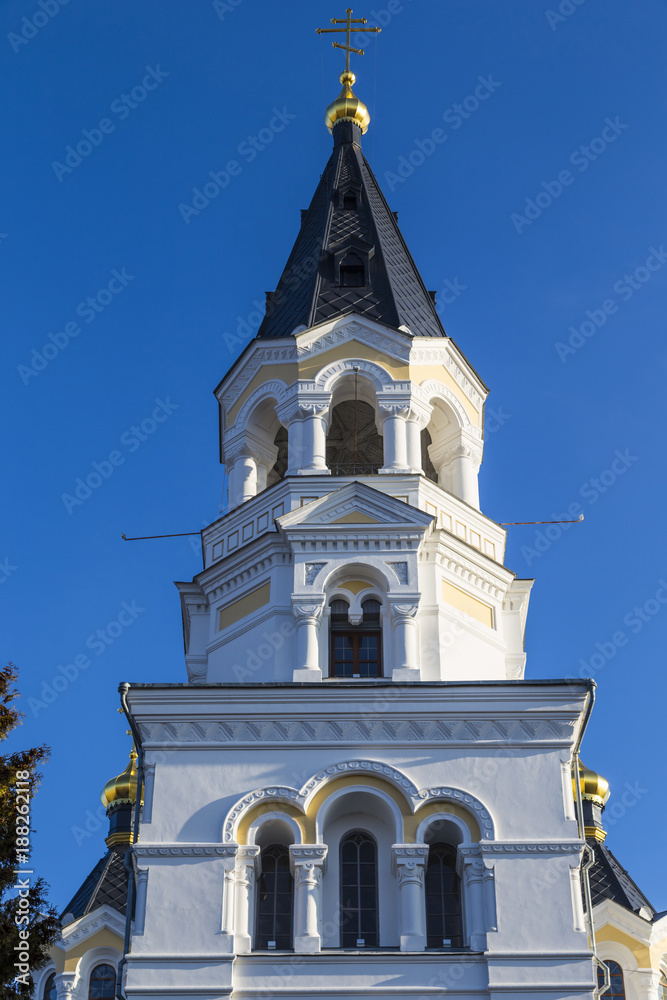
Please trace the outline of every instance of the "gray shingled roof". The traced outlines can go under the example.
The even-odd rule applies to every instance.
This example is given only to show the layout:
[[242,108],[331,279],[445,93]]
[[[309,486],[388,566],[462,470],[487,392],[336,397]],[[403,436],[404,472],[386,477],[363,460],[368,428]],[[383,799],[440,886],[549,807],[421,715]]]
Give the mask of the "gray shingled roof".
[[120,849],[111,848],[104,857],[100,860],[64,909],[62,915],[72,914],[75,920],[106,904],[125,916],[127,894],[128,874],[124,866],[125,845]]
[[[338,315],[359,314],[394,328],[405,325],[417,336],[446,336],[433,302],[402,237],[397,223],[357,142],[340,140],[343,135],[339,126],[334,130],[336,143],[309,208],[303,214],[301,228],[276,291],[268,296],[267,313],[258,332],[258,338],[289,337],[297,326],[310,327]],[[351,244],[352,251],[355,243],[373,248],[369,264],[369,285],[363,288],[341,287],[335,282],[333,253]],[[353,188],[358,193],[356,210],[344,209],[340,201],[340,193]],[[345,137],[359,136],[359,130],[349,126]]]
[[637,914],[642,907],[647,908],[650,914],[648,919],[652,920],[658,915],[654,908],[613,854],[605,845],[589,840],[595,856],[595,861],[590,871],[590,881],[592,900],[594,906],[608,899]]

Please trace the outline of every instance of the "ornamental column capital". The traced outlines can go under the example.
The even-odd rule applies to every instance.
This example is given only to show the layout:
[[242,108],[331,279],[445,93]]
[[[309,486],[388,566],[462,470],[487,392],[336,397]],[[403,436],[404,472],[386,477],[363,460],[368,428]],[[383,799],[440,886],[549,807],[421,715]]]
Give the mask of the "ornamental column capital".
[[312,597],[298,597],[293,595],[291,600],[293,613],[297,626],[308,623],[318,625],[321,618],[324,607],[324,598],[319,599]]
[[290,389],[287,397],[276,409],[277,417],[284,426],[288,426],[292,422],[310,417],[326,417],[330,408],[332,393],[321,390],[315,383],[305,382],[299,382]]
[[291,872],[295,880],[295,884],[297,888],[303,885],[314,887],[319,886],[323,875],[326,871],[328,849],[327,845],[312,845],[302,844],[300,845],[290,845],[289,850]]
[[394,601],[390,600],[389,605],[390,612],[393,625],[406,624],[415,622],[418,613],[420,596],[406,595],[399,600]]
[[428,844],[394,844],[392,848],[392,872],[397,878],[400,886],[410,882],[421,886],[424,881],[424,871],[428,860],[429,848]]
[[260,873],[260,848],[257,846],[240,846],[236,854],[235,879],[237,885],[251,888],[254,884],[256,878]]

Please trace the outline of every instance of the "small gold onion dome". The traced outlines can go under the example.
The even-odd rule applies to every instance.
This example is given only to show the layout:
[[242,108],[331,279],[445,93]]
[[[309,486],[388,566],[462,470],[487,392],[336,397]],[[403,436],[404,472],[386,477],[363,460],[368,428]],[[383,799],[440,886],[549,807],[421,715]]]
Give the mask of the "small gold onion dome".
[[136,764],[137,754],[133,744],[130,754],[130,762],[123,772],[107,782],[101,795],[102,804],[107,808],[113,803],[125,802],[135,804],[137,794],[137,777]]
[[351,89],[356,79],[355,74],[348,70],[341,73],[339,78],[343,88],[340,94],[333,103],[328,106],[325,116],[325,124],[331,133],[335,124],[340,121],[349,121],[358,125],[361,129],[363,134],[367,132],[370,121],[370,116],[367,106],[354,95]]
[[[579,760],[579,774],[582,799],[590,801],[603,808],[608,800],[610,793],[608,781],[602,776],[594,771],[587,768]],[[573,780],[573,791],[576,799],[576,788]]]

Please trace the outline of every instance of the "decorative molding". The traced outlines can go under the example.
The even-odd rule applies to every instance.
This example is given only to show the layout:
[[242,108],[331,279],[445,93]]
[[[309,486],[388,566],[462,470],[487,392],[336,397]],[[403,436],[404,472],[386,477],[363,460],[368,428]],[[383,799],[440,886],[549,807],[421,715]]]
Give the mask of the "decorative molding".
[[395,573],[401,585],[407,585],[409,581],[408,578],[408,564],[406,560],[401,562],[388,562],[387,564]]
[[451,389],[434,379],[430,379],[420,384],[420,390],[427,403],[434,399],[440,399],[447,403],[454,411],[458,419],[460,429],[464,428],[481,439],[482,435],[480,430],[473,425],[465,408]]
[[125,918],[107,904],[64,926],[61,933],[62,943],[58,946],[67,951],[75,944],[90,937],[102,929],[107,929],[116,934],[122,939],[125,931]]
[[465,746],[473,744],[518,745],[571,742],[576,720],[552,718],[527,719],[522,717],[497,719],[441,718],[370,718],[361,715],[330,719],[240,719],[236,721],[196,721],[139,723],[142,742],[149,744],[204,744],[208,746],[236,744],[281,744],[286,743],[328,746],[338,746],[342,743],[379,744],[415,744]]
[[305,575],[305,585],[310,586],[314,584],[315,580],[321,571],[327,564],[325,561],[320,563],[306,563],[304,571]]
[[490,857],[502,855],[522,856],[527,854],[532,855],[545,855],[554,856],[575,855],[579,859],[584,845],[582,841],[574,841],[572,842],[515,842],[511,843],[483,842],[470,846],[459,846],[458,853],[466,859],[473,859],[481,857]]
[[444,786],[440,786],[422,790],[417,794],[422,804],[436,800],[445,800],[463,804],[474,814],[479,824],[482,839],[492,839],[494,834],[493,822],[488,811],[478,799],[471,794],[455,788]]
[[133,847],[133,853],[135,857],[146,860],[157,857],[208,857],[235,858],[239,849],[237,845],[205,844],[176,844],[154,845],[143,845],[139,843]]
[[408,797],[414,798],[418,793],[416,786],[404,775],[396,769],[381,762],[363,759],[344,762],[329,766],[315,774],[303,787],[300,794],[304,801],[311,797],[318,791],[320,787],[342,774],[365,774],[375,775],[385,778],[403,790]]
[[374,347],[378,350],[407,363],[409,359],[410,345],[401,338],[389,334],[385,335],[375,330],[371,326],[357,322],[347,322],[305,344],[297,344],[297,353],[299,357],[310,356],[323,353],[339,345],[361,337],[364,343]]
[[346,374],[354,374],[355,370],[366,375],[374,384],[378,392],[398,385],[409,387],[409,382],[396,382],[384,367],[378,364],[361,359],[350,358],[331,363],[321,370],[314,379],[319,391],[331,392],[338,378]]
[[479,411],[485,399],[468,378],[462,369],[448,351],[444,352],[434,347],[413,347],[410,356],[410,365],[431,364],[442,364],[452,373],[457,383],[466,395]]

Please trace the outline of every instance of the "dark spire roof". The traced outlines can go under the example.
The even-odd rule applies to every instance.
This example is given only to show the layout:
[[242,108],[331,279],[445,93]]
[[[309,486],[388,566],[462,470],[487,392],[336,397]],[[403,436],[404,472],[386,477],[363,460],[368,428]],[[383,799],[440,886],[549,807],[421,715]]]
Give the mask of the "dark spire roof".
[[[441,337],[446,336],[433,301],[405,244],[397,223],[361,150],[361,130],[352,122],[342,121],[333,128],[334,148],[308,210],[302,213],[301,228],[276,291],[267,295],[267,312],[258,333],[259,338],[289,337],[297,326],[309,327],[337,316],[352,313],[364,316],[394,328],[406,325],[414,335]],[[348,253],[354,254],[357,264],[363,263],[365,285],[340,284],[339,266]]]
[[124,856],[127,844],[111,848],[90,873],[63,911],[61,917],[69,913],[76,919],[106,904],[125,916],[128,881],[128,874],[124,864]]
[[613,854],[605,845],[592,839],[587,840],[594,853],[595,860],[589,874],[592,900],[594,906],[608,899],[639,915],[640,909],[645,908],[650,912],[647,919],[652,920],[659,916],[651,904]]

